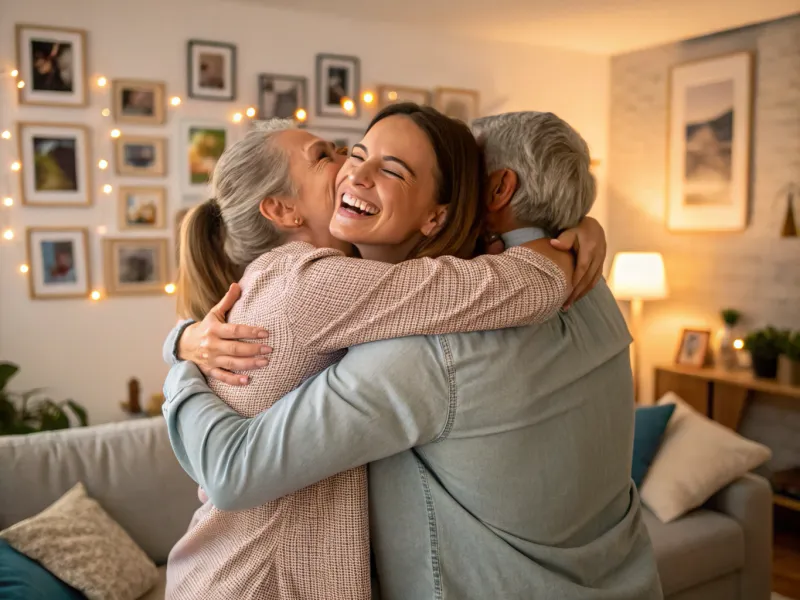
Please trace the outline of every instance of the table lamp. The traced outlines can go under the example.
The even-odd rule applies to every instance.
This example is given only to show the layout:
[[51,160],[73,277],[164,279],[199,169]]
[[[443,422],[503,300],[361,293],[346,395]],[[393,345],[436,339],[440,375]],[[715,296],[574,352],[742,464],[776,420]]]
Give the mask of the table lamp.
[[634,395],[637,402],[639,400],[640,370],[639,336],[640,332],[643,300],[664,299],[668,293],[663,257],[659,252],[621,252],[616,254],[613,260],[609,281],[609,285],[617,300],[631,300],[631,325],[634,342],[633,347],[633,361]]

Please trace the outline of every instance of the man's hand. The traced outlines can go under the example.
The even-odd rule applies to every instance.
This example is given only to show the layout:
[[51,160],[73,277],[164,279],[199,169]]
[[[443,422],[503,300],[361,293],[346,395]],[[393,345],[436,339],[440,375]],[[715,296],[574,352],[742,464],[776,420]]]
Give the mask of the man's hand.
[[551,245],[558,249],[566,251],[574,250],[577,254],[577,262],[573,277],[573,290],[564,305],[565,310],[590,291],[597,283],[601,277],[607,250],[605,233],[598,221],[590,217],[585,217],[577,227],[565,231],[556,239],[551,240]]
[[178,358],[195,363],[204,375],[232,385],[245,385],[249,382],[249,377],[230,371],[247,371],[262,367],[267,365],[272,348],[266,345],[237,341],[244,339],[263,339],[268,337],[268,331],[259,328],[242,325],[228,324],[224,318],[241,294],[241,289],[238,284],[232,284],[223,298],[206,316],[201,322],[192,324],[185,329],[178,343]]

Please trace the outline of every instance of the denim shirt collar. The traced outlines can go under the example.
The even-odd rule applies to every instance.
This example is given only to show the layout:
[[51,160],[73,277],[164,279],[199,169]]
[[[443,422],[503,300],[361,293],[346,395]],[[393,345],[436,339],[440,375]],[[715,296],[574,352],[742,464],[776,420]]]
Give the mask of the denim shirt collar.
[[526,227],[517,229],[501,234],[505,247],[508,248],[521,245],[528,242],[543,238],[548,237],[547,233],[543,229],[535,227]]

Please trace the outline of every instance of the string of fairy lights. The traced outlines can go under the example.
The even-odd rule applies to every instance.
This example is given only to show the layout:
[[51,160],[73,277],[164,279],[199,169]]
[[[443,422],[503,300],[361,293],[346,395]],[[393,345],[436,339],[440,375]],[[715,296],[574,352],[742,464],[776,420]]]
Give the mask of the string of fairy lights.
[[[12,96],[27,85],[16,68],[0,70],[0,196],[2,200],[0,207],[0,243],[8,247],[23,243],[24,234],[19,236],[14,226],[16,209],[22,203],[17,201],[15,189],[22,189],[21,172],[23,168],[20,145],[16,143],[15,136],[9,118],[9,110],[15,100]],[[113,193],[114,187],[107,173],[110,165],[109,158],[102,155],[95,164],[100,175],[96,180],[102,193],[107,196]],[[250,106],[244,109],[237,110],[229,117],[234,124],[242,124],[247,119],[254,119],[258,113],[254,107]],[[104,75],[96,75],[93,79],[95,96],[109,89],[109,81]],[[346,97],[341,100],[342,109],[347,113],[353,115],[356,109],[356,101]],[[301,107],[295,111],[294,118],[300,124],[306,124],[308,117],[307,108]],[[364,105],[371,106],[376,102],[375,94],[370,91],[363,91],[360,99]],[[111,203],[100,203],[100,216],[103,222],[109,222],[109,213],[112,209]],[[94,288],[88,297],[95,302],[105,298],[103,288]],[[182,104],[181,96],[173,95],[168,100],[169,107],[173,110],[179,109]],[[16,265],[16,270],[23,276],[29,276],[30,267],[27,261]],[[112,139],[117,139],[124,135],[123,131],[116,127],[109,127],[108,136]],[[108,225],[100,224],[94,229],[98,235],[105,236],[108,232]],[[167,283],[164,288],[165,294],[173,294],[176,290],[175,283]],[[100,112],[103,118],[111,117],[111,109],[105,106]],[[389,91],[388,98],[391,102],[397,99],[397,93]],[[103,95],[103,105],[110,103],[109,93]]]

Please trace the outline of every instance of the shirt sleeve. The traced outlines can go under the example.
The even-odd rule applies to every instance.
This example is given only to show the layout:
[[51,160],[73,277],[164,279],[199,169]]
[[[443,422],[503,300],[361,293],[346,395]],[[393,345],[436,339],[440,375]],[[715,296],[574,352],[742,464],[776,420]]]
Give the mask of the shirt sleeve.
[[329,250],[311,253],[291,269],[284,293],[285,310],[296,342],[318,353],[331,352],[366,342],[405,336],[442,334],[516,327],[547,321],[560,307],[567,297],[568,285],[564,272],[553,262],[544,256],[526,248],[516,247],[497,255],[485,255],[469,260],[446,257],[409,260],[395,265],[367,260],[348,258]]
[[179,342],[182,335],[186,328],[194,323],[194,320],[189,319],[179,321],[169,333],[162,347],[162,356],[165,362],[170,365],[178,364],[179,360],[177,355]]
[[352,348],[341,362],[325,370],[282,398],[269,409],[252,418],[242,417],[211,392],[198,369],[192,363],[184,362],[172,367],[164,387],[166,401],[163,407],[172,446],[181,465],[206,492],[213,505],[223,510],[241,510],[258,506],[291,493],[335,474],[429,442],[444,436],[456,408],[451,401],[449,384],[438,339],[417,337],[385,341]]

